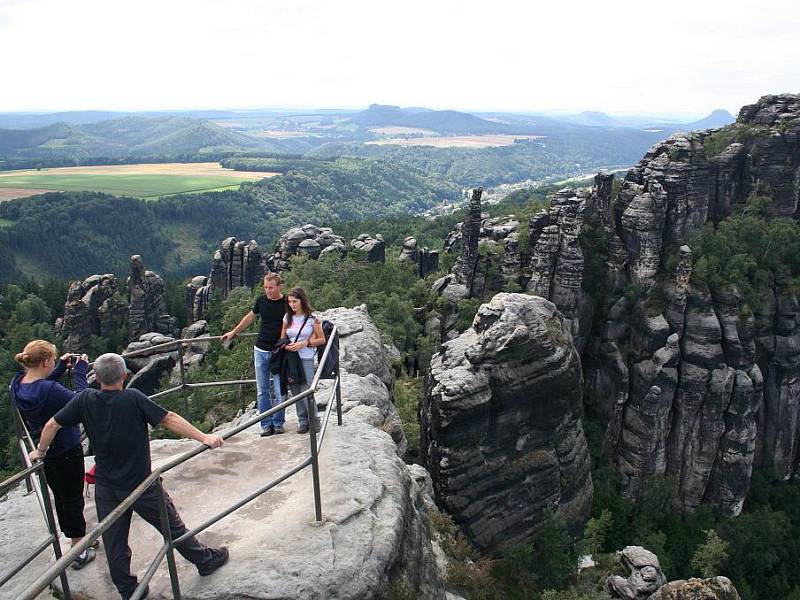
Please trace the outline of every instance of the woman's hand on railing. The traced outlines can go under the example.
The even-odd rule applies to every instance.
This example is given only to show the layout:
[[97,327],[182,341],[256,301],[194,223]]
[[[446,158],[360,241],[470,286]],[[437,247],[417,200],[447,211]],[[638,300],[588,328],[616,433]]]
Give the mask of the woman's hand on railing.
[[209,448],[213,449],[221,447],[225,443],[222,437],[218,435],[208,434],[204,434],[202,441],[205,445],[209,446]]

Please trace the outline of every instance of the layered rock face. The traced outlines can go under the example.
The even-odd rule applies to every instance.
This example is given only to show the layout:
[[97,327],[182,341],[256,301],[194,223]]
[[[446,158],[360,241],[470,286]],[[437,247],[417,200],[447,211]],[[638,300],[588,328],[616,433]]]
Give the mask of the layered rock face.
[[646,288],[652,287],[665,247],[683,245],[688,234],[700,228],[708,220],[716,222],[730,214],[732,206],[743,201],[752,194],[764,194],[772,198],[772,209],[779,216],[796,216],[800,193],[800,95],[763,96],[756,104],[743,107],[735,124],[724,129],[678,134],[654,146],[626,176],[614,207],[614,217],[619,225],[617,232],[627,248],[628,270],[632,281]]
[[127,316],[127,303],[121,293],[118,279],[112,274],[90,276],[83,281],[74,282],[69,287],[64,316],[56,321],[54,329],[64,337],[64,351],[76,353],[82,352],[89,347],[92,336],[110,337],[125,324]]
[[166,288],[163,279],[154,272],[146,270],[140,256],[136,255],[131,257],[130,268],[130,275],[127,281],[129,312],[129,339],[136,339],[141,335],[148,332],[154,332],[172,335],[176,334],[177,319],[167,313],[166,296]]
[[528,292],[548,299],[557,305],[559,310],[568,320],[568,325],[580,352],[584,348],[591,324],[591,305],[583,289],[584,254],[579,241],[579,235],[583,229],[587,208],[597,203],[597,193],[589,190],[576,190],[572,188],[566,188],[556,193],[552,199],[550,208],[539,212],[529,220],[529,266],[530,277],[526,286]]
[[225,299],[233,288],[240,287],[253,288],[260,285],[266,272],[264,260],[258,244],[253,240],[249,242],[239,241],[234,236],[223,240],[214,254],[210,275],[194,277],[187,286],[186,291],[187,316],[190,323],[203,319],[207,311],[212,294],[217,290],[221,295]]
[[[587,403],[607,424],[606,447],[616,460],[624,493],[635,498],[642,494],[649,476],[671,474],[678,480],[677,509],[691,512],[704,501],[717,507],[724,514],[734,516],[741,512],[754,466],[769,467],[779,479],[787,479],[798,473],[800,434],[800,332],[798,318],[800,302],[786,281],[777,276],[771,281],[755,318],[746,308],[740,293],[733,287],[712,290],[692,284],[692,248],[680,245],[677,266],[672,275],[665,274],[665,258],[708,220],[721,220],[752,194],[768,195],[775,215],[795,216],[800,189],[800,96],[765,96],[757,104],[742,108],[737,124],[721,130],[677,135],[655,146],[627,176],[602,223],[608,240],[605,255],[606,306],[585,354]],[[601,218],[604,194],[598,184],[594,193]]]
[[300,227],[296,227],[289,230],[279,239],[272,254],[268,258],[266,262],[268,269],[275,272],[289,270],[289,260],[292,256],[303,253],[314,259],[331,252],[346,253],[346,245],[343,238],[333,233],[332,229],[325,227],[318,227],[311,224],[307,224]]
[[588,451],[579,414],[582,392],[580,359],[562,316],[550,301],[528,295],[502,293],[480,307],[472,328],[444,345],[433,358],[421,412],[421,454],[432,476],[438,500],[462,527],[480,549],[494,553],[526,540],[551,509],[564,517],[571,529],[578,531],[588,517],[592,498]]
[[131,339],[147,332],[152,332],[175,335],[176,319],[167,313],[164,282],[159,275],[145,270],[140,256],[131,256],[131,274],[123,286],[113,274],[94,275],[82,281],[75,282],[69,287],[64,316],[56,321],[54,329],[64,337],[64,351],[80,353],[89,350],[93,335],[108,339],[119,339],[121,330],[126,330],[121,337]]

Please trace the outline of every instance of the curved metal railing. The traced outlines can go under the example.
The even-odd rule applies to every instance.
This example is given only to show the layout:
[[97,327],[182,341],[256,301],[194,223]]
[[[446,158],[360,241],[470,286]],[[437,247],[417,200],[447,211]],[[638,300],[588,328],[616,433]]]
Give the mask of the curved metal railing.
[[[30,556],[16,565],[0,579],[0,588],[52,544],[56,561],[30,585],[19,598],[33,600],[58,577],[61,581],[63,595],[68,600],[72,598],[66,574],[67,569],[84,549],[91,545],[132,506],[137,499],[164,474],[209,449],[207,445],[201,445],[167,462],[156,469],[76,545],[62,555],[41,461],[32,465],[27,453],[33,449],[33,442],[17,412],[12,405],[21,452],[27,468],[0,484],[0,495],[24,480],[36,493],[50,532],[48,537]],[[174,556],[175,545],[213,525],[307,467],[311,467],[316,522],[322,522],[322,513],[318,458],[333,406],[336,405],[338,426],[342,424],[340,373],[337,359],[336,372],[318,432],[315,419],[309,419],[310,454],[306,459],[177,539],[171,539],[167,517],[166,502],[162,487],[161,526],[164,542],[140,580],[130,600],[139,600],[162,561],[166,558],[174,599],[181,599],[180,587]],[[176,393],[204,387],[237,385],[255,383],[255,379],[211,382],[187,383],[183,357],[186,346],[222,340],[222,336],[202,336],[195,338],[184,338],[123,354],[123,357],[145,356],[163,351],[178,350],[181,384],[148,396],[153,399]],[[249,419],[232,429],[220,434],[223,439],[228,439],[249,428],[269,416],[301,401],[307,402],[309,415],[318,415],[314,394],[318,388],[323,366],[339,333],[335,327],[327,342],[309,389]],[[38,482],[31,484],[33,474],[38,475]],[[239,334],[244,338],[256,334]]]

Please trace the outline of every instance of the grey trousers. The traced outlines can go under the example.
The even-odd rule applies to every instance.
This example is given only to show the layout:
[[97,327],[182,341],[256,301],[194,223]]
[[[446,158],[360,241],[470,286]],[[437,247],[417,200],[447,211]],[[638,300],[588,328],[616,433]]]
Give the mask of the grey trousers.
[[[153,484],[144,493],[110,528],[103,533],[103,542],[112,580],[124,600],[128,600],[138,584],[137,577],[130,573],[131,551],[128,541],[132,513],[135,512],[163,534],[159,510],[162,486],[159,480]],[[119,491],[97,483],[95,487],[95,497],[98,521],[102,521],[108,515],[128,496],[129,492]],[[213,551],[193,536],[175,547],[182,556],[199,567],[209,562],[213,556]],[[168,494],[164,491],[166,499],[168,520],[172,539],[176,539],[188,531]]]

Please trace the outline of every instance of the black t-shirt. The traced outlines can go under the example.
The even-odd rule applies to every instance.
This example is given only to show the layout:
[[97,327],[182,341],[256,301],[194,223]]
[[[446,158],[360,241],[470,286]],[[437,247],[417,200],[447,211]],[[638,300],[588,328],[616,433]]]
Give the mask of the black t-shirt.
[[252,312],[260,316],[260,329],[255,346],[262,350],[271,351],[280,337],[283,319],[286,314],[287,303],[285,295],[278,300],[271,300],[265,295],[261,295],[256,300],[252,309]]
[[87,389],[78,394],[53,417],[61,427],[83,423],[95,454],[97,483],[121,491],[133,491],[151,472],[151,466],[148,424],[157,426],[169,412],[153,402],[138,390],[103,391],[94,389]]

